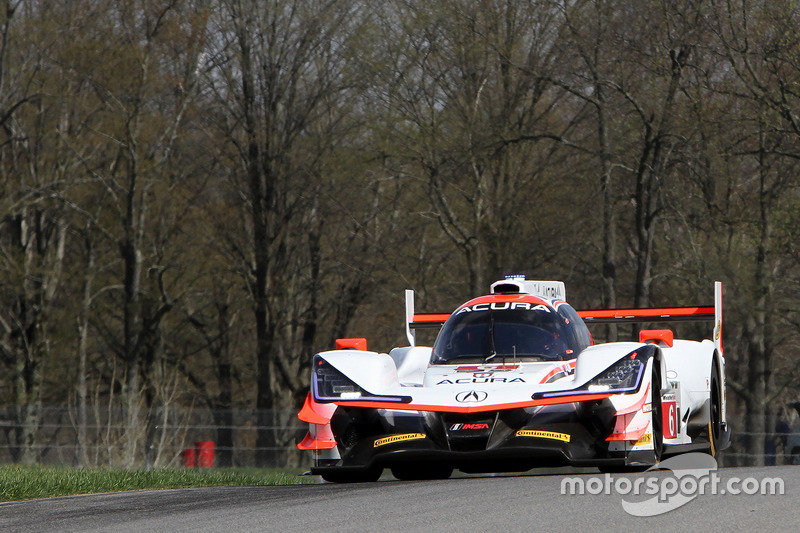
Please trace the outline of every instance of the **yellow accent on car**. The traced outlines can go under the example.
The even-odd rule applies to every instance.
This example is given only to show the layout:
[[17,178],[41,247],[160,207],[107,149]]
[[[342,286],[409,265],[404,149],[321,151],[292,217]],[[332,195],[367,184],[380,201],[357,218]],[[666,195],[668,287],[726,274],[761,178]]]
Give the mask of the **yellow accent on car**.
[[427,436],[422,433],[410,433],[408,434],[402,434],[394,435],[375,440],[373,447],[377,447],[394,443],[412,440],[423,439]]
[[571,436],[568,434],[550,431],[536,430],[526,430],[518,430],[515,434],[516,437],[530,437],[541,438],[566,442],[570,442]]

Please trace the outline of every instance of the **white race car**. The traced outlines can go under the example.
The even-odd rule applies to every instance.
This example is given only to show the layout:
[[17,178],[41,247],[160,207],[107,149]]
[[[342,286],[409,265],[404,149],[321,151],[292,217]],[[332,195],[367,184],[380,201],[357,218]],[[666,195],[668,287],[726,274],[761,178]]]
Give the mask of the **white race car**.
[[[527,280],[515,275],[492,284],[490,294],[467,301],[451,314],[415,314],[413,291],[406,291],[406,329],[410,345],[382,353],[366,350],[366,339],[338,339],[337,349],[314,355],[310,392],[298,417],[309,424],[309,432],[298,447],[313,452],[312,473],[334,482],[375,481],[387,467],[398,480],[448,478],[455,468],[467,473],[520,472],[543,466],[596,466],[603,470],[645,469],[669,455],[697,450],[713,454],[730,442],[730,431],[726,422],[724,362],[721,340],[722,318],[722,286],[715,283],[715,306],[577,311],[566,302],[563,282]],[[609,322],[666,322],[705,319],[714,323],[712,341],[677,340],[670,329],[641,330],[638,341],[594,344],[586,324]],[[442,326],[432,348],[415,345],[415,328]]]

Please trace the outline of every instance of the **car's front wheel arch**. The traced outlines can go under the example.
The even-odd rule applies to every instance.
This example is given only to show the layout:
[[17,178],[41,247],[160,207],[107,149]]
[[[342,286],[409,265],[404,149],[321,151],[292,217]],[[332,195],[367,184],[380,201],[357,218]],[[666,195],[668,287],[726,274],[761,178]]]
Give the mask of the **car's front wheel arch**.
[[651,421],[652,431],[653,461],[656,465],[661,459],[663,451],[663,425],[662,402],[663,370],[663,366],[660,357],[654,358],[651,373]]

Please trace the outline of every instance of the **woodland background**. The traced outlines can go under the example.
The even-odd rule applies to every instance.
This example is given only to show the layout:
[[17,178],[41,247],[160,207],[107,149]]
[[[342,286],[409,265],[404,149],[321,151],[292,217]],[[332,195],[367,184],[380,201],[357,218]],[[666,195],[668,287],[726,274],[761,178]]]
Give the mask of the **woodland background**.
[[[307,391],[311,356],[344,336],[368,336],[371,348],[383,351],[404,343],[403,289],[414,288],[420,311],[449,311],[508,272],[566,281],[569,300],[576,308],[710,304],[714,279],[724,281],[729,418],[735,430],[757,436],[738,443],[758,463],[787,402],[800,397],[798,346],[800,342],[800,5],[790,0],[439,0],[434,2],[341,0],[1,0],[0,5],[0,407],[0,435],[17,463],[40,461],[43,408],[66,405],[77,441],[76,462],[136,466],[158,435],[159,417],[172,408],[213,412],[218,444],[225,445],[234,410],[250,410],[262,461],[275,445],[291,448],[295,436],[275,430],[293,416]],[[99,408],[117,412],[118,422],[104,430],[115,450],[98,459],[88,453]],[[623,328],[594,331],[596,339],[626,338]],[[710,326],[687,326],[685,333],[710,336]]]

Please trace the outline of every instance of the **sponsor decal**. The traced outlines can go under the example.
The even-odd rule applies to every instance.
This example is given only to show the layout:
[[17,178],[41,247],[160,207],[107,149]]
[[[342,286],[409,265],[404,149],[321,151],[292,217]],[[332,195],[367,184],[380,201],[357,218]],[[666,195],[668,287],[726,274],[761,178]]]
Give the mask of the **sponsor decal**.
[[531,292],[553,299],[563,299],[564,295],[562,290],[563,284],[558,282],[554,283],[539,282],[533,281],[526,282],[535,288]]
[[518,437],[530,437],[541,438],[566,442],[570,442],[571,436],[568,434],[550,431],[536,430],[523,430],[525,429],[516,431],[515,436]]
[[[549,383],[566,376],[573,374],[575,369],[576,361],[572,361],[557,366],[541,379],[540,384]],[[567,350],[567,353],[571,353],[573,350]]]
[[454,424],[450,427],[450,431],[475,430],[480,430],[489,429],[489,424],[484,422],[485,423],[458,423]]
[[459,378],[454,380],[446,379],[436,383],[436,385],[449,384],[449,385],[456,384],[463,384],[476,383],[480,384],[493,383],[525,383],[525,379],[518,377],[512,379],[495,377],[485,378],[480,378],[474,377],[472,378]]
[[496,310],[515,310],[519,309],[523,310],[536,311],[541,310],[549,313],[551,310],[548,306],[541,304],[536,304],[528,302],[485,302],[463,307],[456,312],[456,315],[470,312]]
[[423,439],[427,436],[422,433],[410,433],[406,434],[400,434],[382,438],[374,441],[373,447],[377,447],[395,443],[400,442],[414,440]]
[[515,364],[509,365],[504,365],[480,365],[458,366],[455,371],[458,372],[468,372],[473,373],[484,372],[488,373],[495,372],[515,371],[520,366]]
[[652,442],[652,434],[648,433],[643,435],[634,444],[634,446],[646,445],[650,445]]
[[476,391],[475,390],[462,392],[457,394],[455,398],[457,402],[464,403],[477,403],[482,402],[487,399],[488,393],[481,391]]

